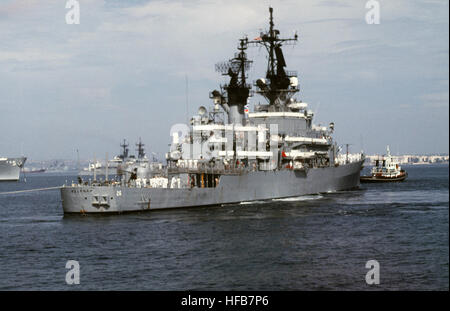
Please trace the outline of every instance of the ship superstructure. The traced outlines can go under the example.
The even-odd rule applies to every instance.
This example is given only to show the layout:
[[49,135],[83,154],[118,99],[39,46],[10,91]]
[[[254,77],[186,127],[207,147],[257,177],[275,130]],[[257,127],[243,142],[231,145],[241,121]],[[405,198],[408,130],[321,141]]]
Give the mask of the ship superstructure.
[[[364,155],[353,161],[340,162],[336,160],[338,149],[333,139],[334,123],[326,127],[313,125],[313,115],[307,104],[295,98],[300,89],[296,72],[287,70],[281,46],[297,41],[297,34],[292,38],[283,39],[274,27],[272,7],[270,9],[269,30],[253,40],[239,39],[238,51],[231,60],[216,65],[216,70],[229,77],[229,82],[209,94],[213,104],[209,111],[202,105],[188,125],[172,127],[170,151],[166,154],[167,168],[164,175],[141,178],[135,174],[119,182],[82,186],[74,184],[62,188],[63,209],[66,213],[119,212],[211,205],[257,200],[266,200],[332,191],[351,189],[359,185],[360,170],[364,159]],[[255,81],[255,91],[248,82],[247,71],[252,63],[247,57],[246,50],[253,45],[262,45],[268,50],[268,63],[266,76]],[[261,95],[267,103],[255,105],[253,112],[247,113],[248,101],[252,95]]]
[[[181,171],[192,171],[195,167],[210,168],[217,176],[219,171],[224,173],[229,169],[242,171],[305,170],[312,168],[327,167],[335,165],[336,148],[331,135],[334,129],[334,124],[330,123],[329,127],[321,127],[313,125],[313,112],[307,109],[307,104],[297,100],[295,96],[299,89],[297,73],[285,70],[286,64],[281,47],[283,43],[297,40],[297,36],[289,39],[279,38],[279,31],[275,29],[271,9],[270,14],[270,29],[251,42],[247,38],[241,39],[236,56],[228,62],[216,65],[216,69],[230,77],[229,83],[222,86],[220,90],[211,91],[214,106],[209,114],[205,107],[200,107],[198,115],[191,119],[191,130],[183,137],[178,137],[176,133],[172,142],[171,149],[167,156],[170,177],[180,178],[185,181],[200,177],[176,175]],[[269,57],[266,77],[255,81],[256,93],[261,95],[267,100],[267,104],[256,106],[254,112],[249,113],[246,120],[244,110],[250,94],[251,87],[247,82],[246,72],[251,63],[246,56],[245,51],[250,44],[266,46]],[[221,111],[227,114],[227,122],[223,122],[224,118],[217,118]],[[217,177],[205,176],[203,178],[212,179]]]

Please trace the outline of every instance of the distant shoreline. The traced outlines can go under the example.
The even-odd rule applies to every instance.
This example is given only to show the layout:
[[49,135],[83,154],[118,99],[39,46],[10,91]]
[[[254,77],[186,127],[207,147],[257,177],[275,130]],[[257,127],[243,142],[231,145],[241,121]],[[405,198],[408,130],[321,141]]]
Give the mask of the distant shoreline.
[[[404,166],[418,166],[431,165],[429,166],[436,165],[449,165],[449,162],[438,162],[432,163],[426,162],[422,162],[420,163],[399,163],[399,165]],[[375,163],[369,161],[368,163],[371,165]]]

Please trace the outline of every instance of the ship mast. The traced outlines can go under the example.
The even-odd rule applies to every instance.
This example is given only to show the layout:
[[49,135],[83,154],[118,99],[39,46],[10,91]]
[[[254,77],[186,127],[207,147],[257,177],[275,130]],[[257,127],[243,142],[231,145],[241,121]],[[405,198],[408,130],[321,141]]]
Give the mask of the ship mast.
[[139,138],[139,142],[135,145],[138,147],[136,150],[138,153],[138,159],[140,159],[144,158],[145,154],[144,149],[144,145],[141,141],[141,138]]
[[253,61],[248,60],[245,52],[247,48],[248,42],[248,38],[241,38],[238,48],[239,52],[235,54],[235,57],[226,62],[216,64],[216,71],[220,72],[224,75],[228,75],[230,79],[229,83],[222,86],[225,92],[213,91],[211,96],[217,99],[218,103],[220,103],[228,115],[228,122],[230,123],[242,124],[244,116],[244,108],[250,95],[251,85],[247,84],[246,79],[246,72],[249,68],[252,62]]
[[121,156],[120,156],[124,161],[127,157],[128,159],[128,151],[129,151],[127,147],[129,146],[126,142],[125,138],[123,141],[123,142],[124,143],[119,146],[123,148],[123,151]]
[[265,97],[268,101],[270,106],[278,108],[277,110],[283,110],[281,106],[297,92],[299,91],[298,85],[297,74],[296,72],[285,70],[286,64],[281,47],[284,44],[295,44],[298,38],[296,33],[293,38],[279,38],[280,30],[274,29],[273,14],[273,8],[270,7],[269,31],[265,33],[261,32],[260,36],[247,43],[251,45],[261,45],[266,48],[269,56],[266,77],[267,81],[264,79],[259,79],[255,82],[258,89],[257,93],[258,93]]

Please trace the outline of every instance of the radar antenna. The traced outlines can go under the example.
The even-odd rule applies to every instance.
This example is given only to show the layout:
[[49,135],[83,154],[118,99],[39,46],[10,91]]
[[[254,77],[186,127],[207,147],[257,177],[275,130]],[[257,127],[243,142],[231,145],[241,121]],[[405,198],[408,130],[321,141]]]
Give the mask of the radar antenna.
[[215,65],[216,71],[221,73],[223,75],[228,75],[231,77],[236,77],[236,82],[241,86],[245,86],[246,82],[246,76],[245,72],[249,70],[253,61],[248,60],[245,51],[247,48],[248,38],[242,38],[238,47],[238,50],[241,52],[236,53],[234,58],[228,61],[220,62]]
[[283,44],[294,44],[298,39],[297,33],[295,33],[293,38],[279,38],[280,31],[274,28],[273,15],[273,8],[269,7],[270,17],[269,23],[270,27],[268,32],[261,32],[260,35],[251,41],[248,41],[248,44],[258,46],[264,46],[269,53],[266,77],[268,79],[267,84],[264,79],[259,79],[256,84],[259,90],[256,92],[262,95],[268,100],[270,105],[279,104],[282,102],[286,102],[299,90],[298,86],[297,73],[293,71],[289,71],[285,70],[286,62],[281,48]]
[[[247,100],[250,94],[251,85],[247,84],[246,79],[247,79],[246,72],[251,66],[252,61],[248,60],[245,51],[248,45],[248,40],[246,37],[241,39],[238,48],[239,52],[235,53],[235,57],[226,62],[223,62],[216,64],[216,71],[221,73],[230,77],[229,83],[222,86],[226,94],[226,103],[220,103],[228,108],[226,108],[228,115],[229,123],[243,123],[244,107],[247,103]],[[221,92],[219,96],[223,96]],[[215,92],[220,93],[218,91],[214,91]]]

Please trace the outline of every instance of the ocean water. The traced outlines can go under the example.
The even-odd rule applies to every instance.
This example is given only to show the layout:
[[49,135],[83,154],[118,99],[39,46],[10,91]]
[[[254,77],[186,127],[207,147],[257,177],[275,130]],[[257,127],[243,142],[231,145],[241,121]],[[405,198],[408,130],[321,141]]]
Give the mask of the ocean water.
[[[319,194],[265,202],[247,202],[219,207],[196,208],[107,216],[63,216],[59,190],[10,194],[0,194],[0,290],[449,290],[449,165],[428,165],[424,166],[404,166],[410,175],[404,183],[376,184],[362,184],[359,190]],[[58,186],[77,177],[61,174],[37,173],[27,175],[27,182],[0,182],[0,192]],[[80,285],[66,285],[67,260],[77,260],[80,265]],[[368,260],[377,260],[380,266],[380,284],[368,285],[365,280]]]

